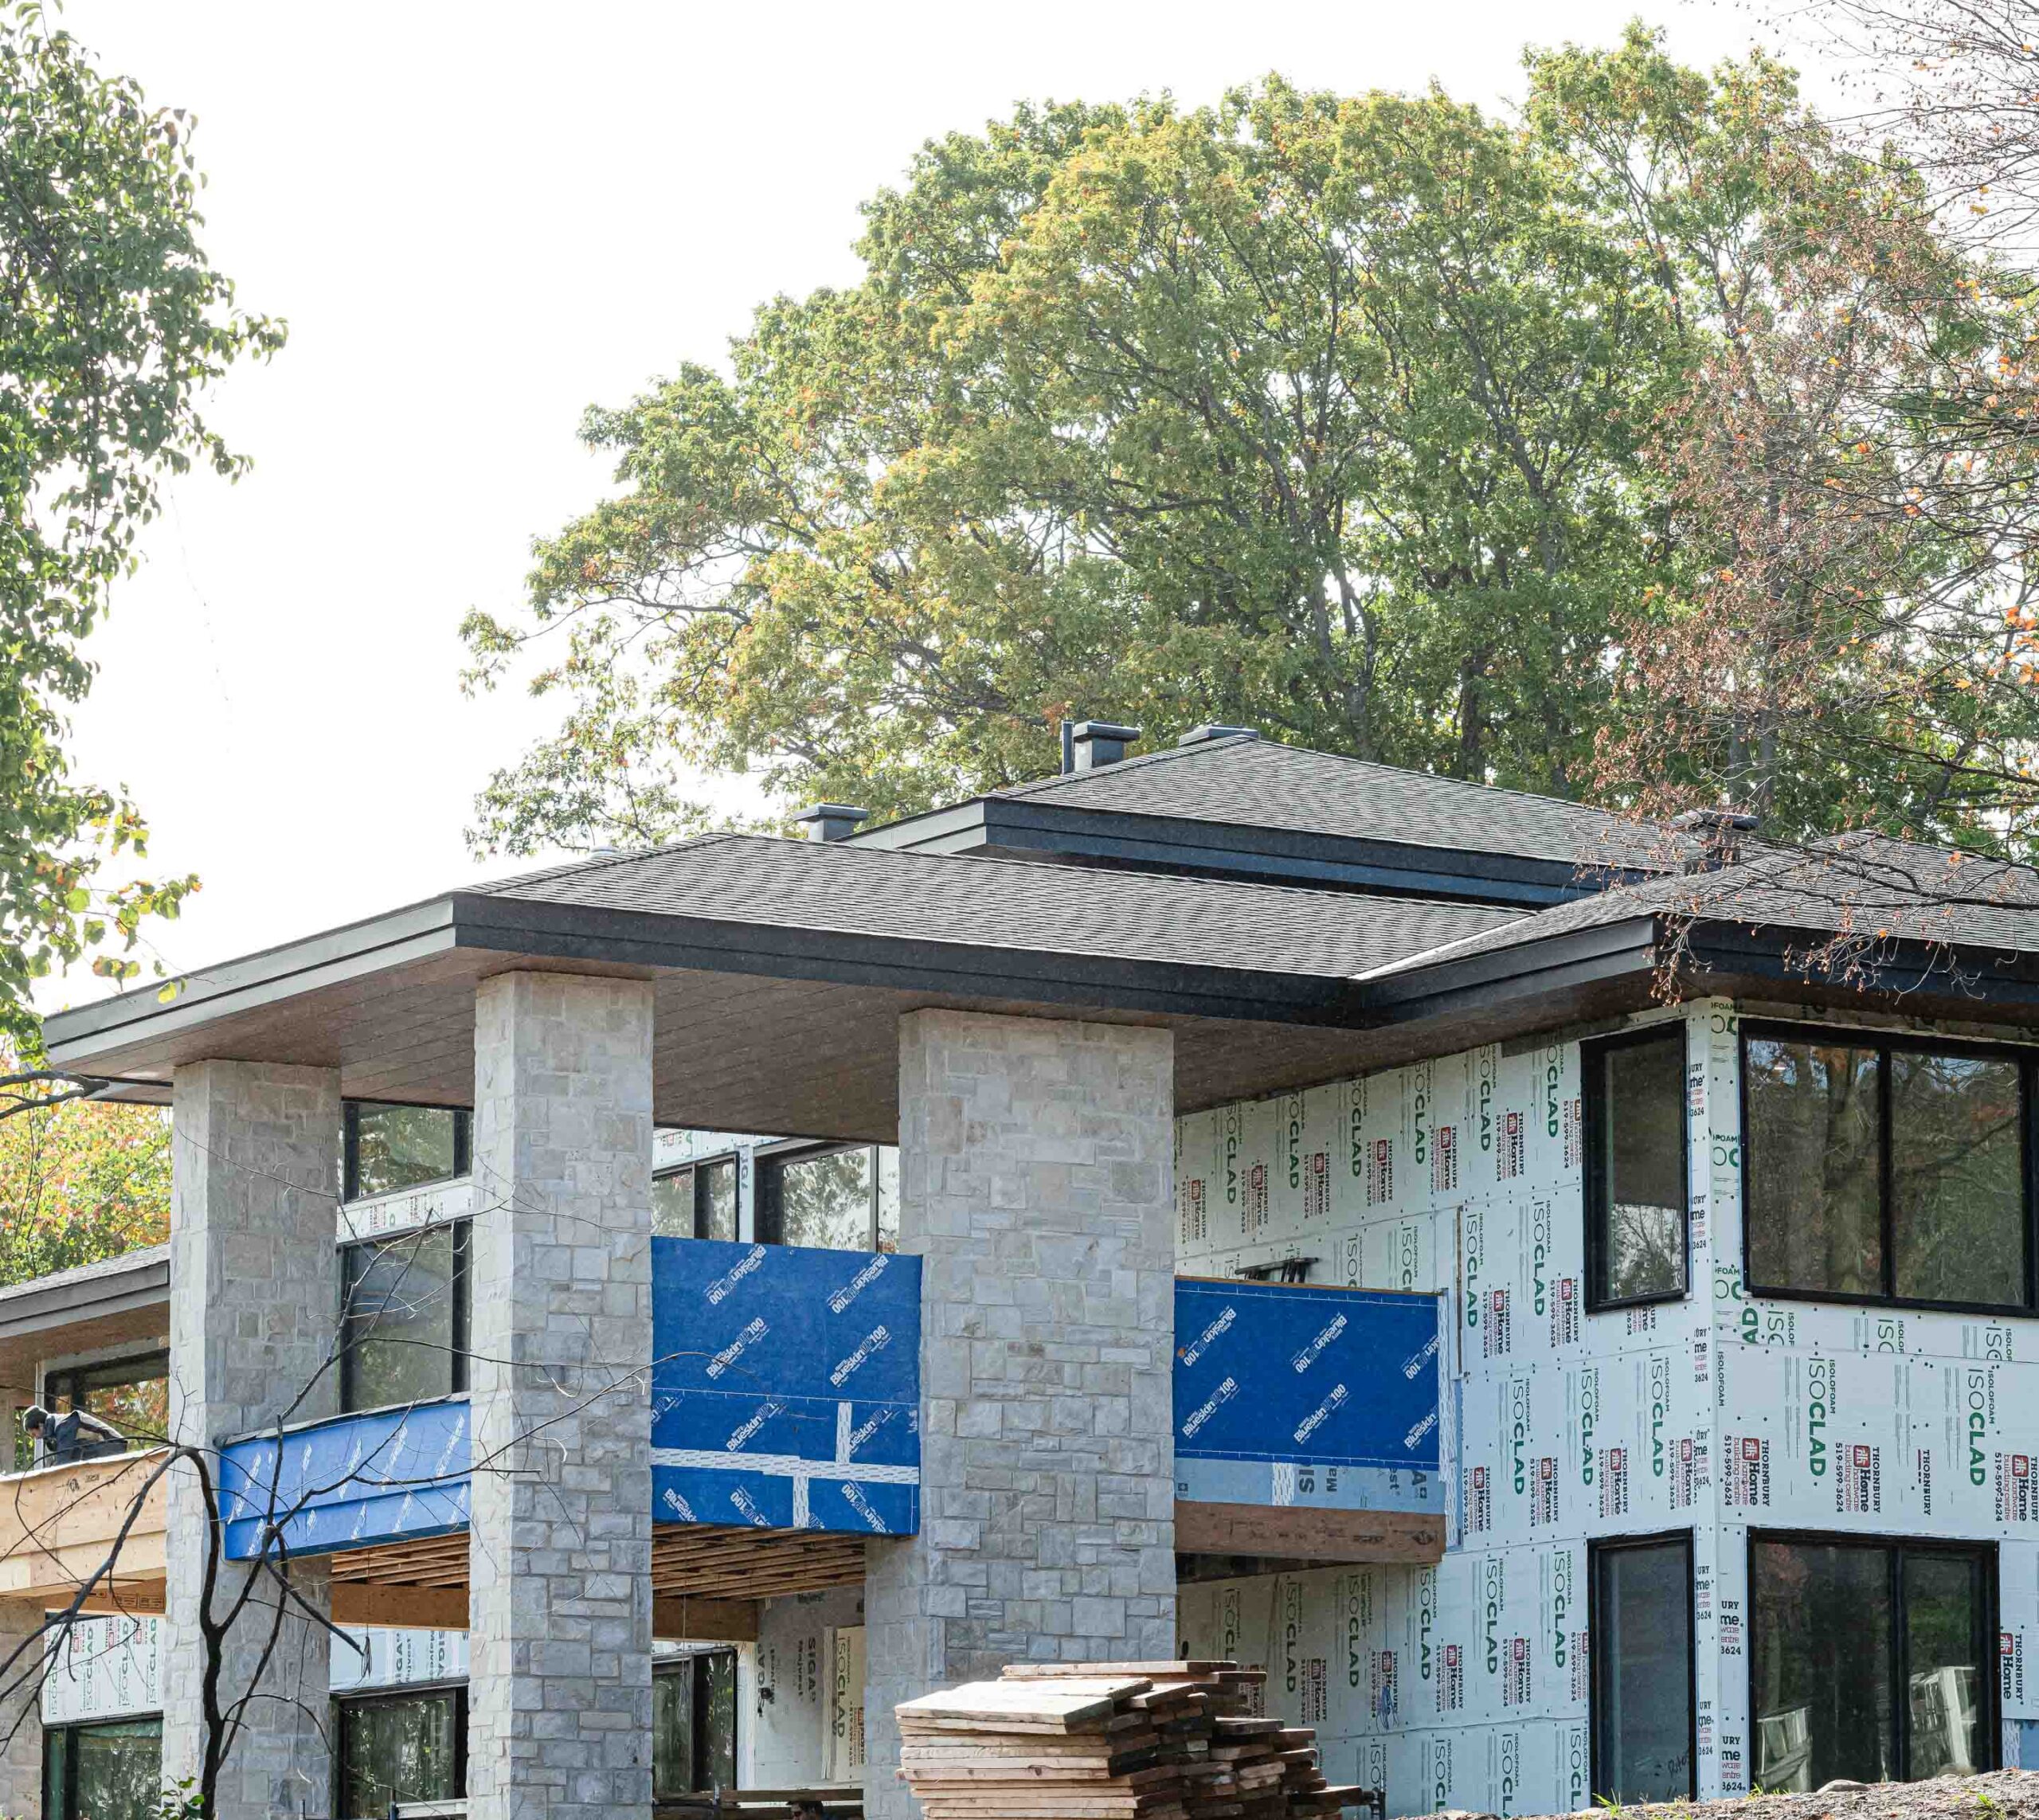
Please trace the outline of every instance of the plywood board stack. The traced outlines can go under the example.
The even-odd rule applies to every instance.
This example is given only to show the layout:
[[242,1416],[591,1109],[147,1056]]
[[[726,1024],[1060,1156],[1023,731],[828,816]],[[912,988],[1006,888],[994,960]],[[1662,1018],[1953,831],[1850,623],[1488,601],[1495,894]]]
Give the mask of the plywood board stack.
[[975,1683],[903,1703],[895,1708],[902,1734],[901,1774],[930,1820],[1308,1820],[1378,1802],[1373,1791],[1329,1786],[1318,1765],[1313,1731],[1249,1713],[1250,1694],[1266,1671],[1215,1661],[1012,1665],[1000,1681]]

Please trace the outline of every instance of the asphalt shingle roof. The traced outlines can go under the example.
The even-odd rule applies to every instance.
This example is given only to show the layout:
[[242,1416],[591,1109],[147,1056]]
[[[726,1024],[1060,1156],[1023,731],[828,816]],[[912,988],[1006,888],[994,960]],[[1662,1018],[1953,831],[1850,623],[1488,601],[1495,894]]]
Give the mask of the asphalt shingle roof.
[[1521,914],[1490,906],[1357,895],[1122,871],[720,834],[638,853],[593,859],[481,887],[480,895],[847,933],[1344,979],[1408,954],[1509,926]]
[[1009,787],[994,796],[1117,812],[1196,820],[1534,859],[1570,865],[1660,869],[1652,838],[1618,815],[1558,799],[1486,786],[1246,737],[1231,737],[1158,752],[1098,769]]
[[1403,956],[1368,970],[1369,977],[1389,977],[1646,914],[1752,927],[1770,926],[1869,941],[1908,941],[2008,953],[2039,953],[2039,874],[2027,868],[1861,832],[1799,847],[1759,849],[1744,862],[1709,871],[1652,879],[1562,904],[1419,954]]

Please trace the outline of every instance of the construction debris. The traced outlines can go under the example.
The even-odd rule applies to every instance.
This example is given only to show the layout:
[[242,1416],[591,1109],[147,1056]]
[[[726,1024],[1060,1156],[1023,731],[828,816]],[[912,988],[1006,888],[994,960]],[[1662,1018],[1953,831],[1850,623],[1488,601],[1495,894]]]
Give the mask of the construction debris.
[[902,1739],[900,1774],[930,1820],[1314,1820],[1352,1807],[1379,1807],[1376,1792],[1329,1785],[1318,1765],[1314,1731],[1252,1713],[1266,1671],[1222,1661],[1011,1665],[998,1681],[976,1682],[902,1703],[895,1708]]

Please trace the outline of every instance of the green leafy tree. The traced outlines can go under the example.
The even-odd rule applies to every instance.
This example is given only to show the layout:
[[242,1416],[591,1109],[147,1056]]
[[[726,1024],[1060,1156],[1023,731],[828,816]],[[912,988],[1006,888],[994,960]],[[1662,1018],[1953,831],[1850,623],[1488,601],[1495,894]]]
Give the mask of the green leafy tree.
[[96,949],[94,971],[123,979],[140,970],[132,953],[144,918],[174,915],[195,879],[105,879],[103,869],[119,855],[146,857],[146,825],[123,794],[77,778],[65,748],[68,710],[86,695],[95,667],[80,648],[105,611],[112,585],[133,565],[136,533],[156,513],[162,479],[201,463],[231,477],[242,467],[201,417],[199,396],[238,356],[280,346],[281,326],[235,310],[231,284],[209,264],[198,242],[199,178],[182,111],[152,109],[132,81],[103,73],[76,42],[31,3],[0,15],[0,1028],[33,1042],[28,995],[33,980]]
[[0,1286],[22,1282],[165,1240],[169,1232],[171,1160],[169,1114],[158,1107],[73,1100],[17,1111],[0,1120]]
[[1497,120],[1440,94],[1338,97],[1269,80],[1203,110],[1162,101],[1036,109],[926,147],[903,187],[868,205],[860,284],[767,305],[722,371],[692,365],[623,409],[590,413],[586,438],[616,456],[620,491],[538,548],[527,620],[469,619],[479,679],[531,653],[534,687],[569,703],[560,734],[495,777],[480,801],[477,845],[510,849],[668,836],[702,819],[680,785],[685,766],[757,771],[782,797],[835,796],[893,813],[1052,768],[1055,721],[1071,711],[1137,721],[1160,739],[1202,719],[1255,723],[1271,736],[1470,777],[1576,795],[1594,786],[1600,735],[1619,714],[1619,656],[1656,623],[1685,557],[1660,422],[1735,327],[1737,282],[1768,283],[1801,199],[1777,188],[1763,148],[1788,140],[1845,197],[1853,164],[1809,130],[1789,73],[1759,58],[1705,76],[1677,67],[1639,26],[1615,49],[1532,54],[1523,117]]

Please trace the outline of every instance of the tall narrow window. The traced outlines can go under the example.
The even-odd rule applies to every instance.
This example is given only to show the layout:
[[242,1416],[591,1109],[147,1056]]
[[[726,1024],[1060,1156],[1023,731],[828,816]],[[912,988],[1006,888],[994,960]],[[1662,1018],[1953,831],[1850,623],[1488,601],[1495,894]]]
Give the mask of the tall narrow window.
[[1752,1036],[1744,1043],[1745,1146],[1750,1161],[1745,1217],[1751,1282],[1847,1296],[1875,1296],[1881,1289],[1884,1262],[1880,1209],[1880,1079],[1877,1051],[1841,1043]]
[[1861,1781],[1917,1780],[1945,1773],[1971,1773],[1995,1767],[1994,1547],[1757,1534],[1751,1537],[1751,1705],[1755,1778],[1763,1788],[1810,1791],[1837,1777]]
[[468,1222],[464,1220],[345,1248],[342,1258],[344,1289],[341,1388],[343,1409],[356,1411],[425,1400],[465,1390],[469,1305]]
[[733,1650],[706,1650],[656,1665],[654,1677],[653,1771],[655,1798],[665,1801],[734,1787],[736,1779],[736,1654]]
[[1685,1031],[1680,1025],[1590,1045],[1583,1051],[1587,1148],[1588,1307],[1595,1309],[1682,1297],[1688,1278],[1687,1211],[1688,1195]]
[[1695,1793],[1692,1548],[1689,1534],[1592,1544],[1591,1611],[1594,1795],[1621,1803],[1688,1799]]
[[1748,1025],[1743,1032],[1745,1277],[1755,1294],[1857,1301],[1892,1301],[1960,1309],[2029,1310],[2033,1305],[2027,1106],[2029,1063],[2014,1054],[1905,1040]]

